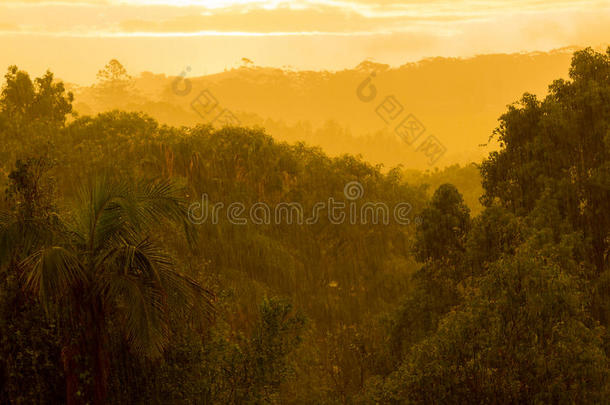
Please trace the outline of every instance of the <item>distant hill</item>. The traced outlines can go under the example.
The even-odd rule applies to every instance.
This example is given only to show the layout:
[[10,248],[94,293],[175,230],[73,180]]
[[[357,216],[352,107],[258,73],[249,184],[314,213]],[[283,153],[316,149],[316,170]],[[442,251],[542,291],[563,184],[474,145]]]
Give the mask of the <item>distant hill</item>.
[[[291,141],[301,140],[321,147],[333,155],[347,153],[362,154],[368,161],[393,166],[400,164],[412,168],[430,168],[423,153],[416,151],[417,145],[432,133],[448,150],[435,164],[441,166],[479,160],[490,149],[479,145],[487,143],[500,115],[506,110],[506,105],[518,100],[526,90],[542,96],[553,79],[567,76],[571,55],[577,48],[571,47],[548,52],[482,55],[470,58],[431,58],[393,68],[387,65],[366,61],[351,69],[333,72],[323,71],[294,71],[248,65],[220,73],[199,77],[190,77],[185,69],[185,77],[190,83],[190,93],[183,78],[145,72],[132,79],[132,87],[126,93],[114,96],[105,94],[96,87],[72,87],[76,94],[76,110],[85,115],[115,108],[144,111],[164,123],[176,125],[188,125],[208,121],[224,107],[232,112],[243,125],[262,126],[277,139]],[[425,128],[425,132],[410,147],[394,133],[394,127],[409,114],[413,114]],[[215,99],[219,105],[215,111],[202,118],[193,111],[191,104],[204,89],[210,100]],[[378,92],[374,101],[364,102],[357,95],[358,86],[374,71],[372,82]],[[385,111],[387,119],[401,108],[397,105],[378,108],[384,99],[392,94],[404,110],[389,125],[380,116]]]

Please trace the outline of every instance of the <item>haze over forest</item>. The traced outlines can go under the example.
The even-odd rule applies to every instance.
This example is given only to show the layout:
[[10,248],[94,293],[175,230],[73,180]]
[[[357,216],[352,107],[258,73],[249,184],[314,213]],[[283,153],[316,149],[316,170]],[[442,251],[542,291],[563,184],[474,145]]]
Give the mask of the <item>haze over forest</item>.
[[0,3],[0,378],[0,404],[117,405],[283,404],[296,405],[610,404],[610,45],[610,7],[605,0],[291,0],[6,0]]
[[[128,111],[142,111],[168,125],[191,125],[213,121],[216,114],[200,115],[190,106],[201,92],[207,90],[223,108],[229,109],[243,125],[262,127],[276,139],[290,142],[303,141],[311,145],[321,146],[326,152],[334,156],[346,153],[359,154],[372,163],[382,163],[388,168],[401,164],[408,168],[427,169],[431,166],[423,154],[416,152],[416,145],[407,145],[393,130],[404,116],[412,114],[424,125],[427,134],[434,134],[448,150],[436,164],[441,167],[478,161],[488,153],[494,145],[486,147],[499,116],[507,106],[525,92],[543,96],[552,79],[566,78],[572,53],[579,48],[570,47],[548,52],[483,55],[471,58],[431,58],[393,68],[387,65],[364,61],[354,68],[335,72],[319,71],[299,71],[260,67],[245,57],[239,67],[217,74],[195,77],[191,75],[189,65],[175,75],[127,72],[132,77],[120,88],[103,90],[97,82],[87,86],[67,85],[75,94],[75,110],[82,114],[92,114],[116,108]],[[405,109],[396,121],[386,124],[376,110],[386,97],[393,95]],[[357,88],[373,72],[377,72],[373,82],[379,94],[373,102],[364,102],[357,97]],[[186,95],[177,94],[172,85],[180,92],[186,89],[192,87]]]

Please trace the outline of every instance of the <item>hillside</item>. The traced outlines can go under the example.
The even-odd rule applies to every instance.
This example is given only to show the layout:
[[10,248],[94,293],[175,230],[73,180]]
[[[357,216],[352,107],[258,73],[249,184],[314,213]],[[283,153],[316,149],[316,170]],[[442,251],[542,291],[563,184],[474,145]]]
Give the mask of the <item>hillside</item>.
[[[441,166],[480,160],[490,149],[484,147],[497,123],[497,118],[509,104],[526,92],[542,95],[554,79],[566,77],[573,48],[565,48],[549,52],[482,55],[471,58],[432,58],[396,67],[365,61],[352,69],[334,72],[322,71],[295,71],[261,67],[248,63],[240,68],[202,77],[189,77],[187,68],[181,73],[183,77],[144,72],[131,79],[129,85],[119,91],[107,91],[98,84],[90,87],[72,87],[76,94],[75,109],[85,115],[117,108],[132,111],[143,111],[165,124],[180,126],[212,121],[220,109],[229,109],[243,125],[265,127],[277,140],[302,141],[319,146],[332,155],[347,153],[360,154],[372,163],[382,163],[388,167],[401,164],[409,168],[429,169],[430,165],[423,153],[416,151],[417,145],[431,133],[446,147],[446,153],[433,164]],[[413,114],[426,129],[413,145],[407,145],[393,131],[407,114]],[[190,104],[206,89],[207,100],[215,99],[219,105],[212,113],[197,115]],[[399,104],[394,104],[397,113],[403,107],[401,114],[386,124],[377,109],[387,97],[393,95]],[[371,82],[377,90],[376,99],[364,103],[357,95],[357,88],[374,71],[376,75]]]

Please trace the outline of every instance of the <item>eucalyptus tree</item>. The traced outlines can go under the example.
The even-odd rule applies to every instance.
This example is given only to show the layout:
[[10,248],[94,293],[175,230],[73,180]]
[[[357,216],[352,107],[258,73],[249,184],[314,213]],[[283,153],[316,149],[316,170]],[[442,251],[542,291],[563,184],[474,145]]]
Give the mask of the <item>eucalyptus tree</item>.
[[530,213],[545,192],[557,201],[561,216],[567,219],[574,229],[582,231],[590,241],[589,253],[598,273],[608,268],[608,256],[610,223],[607,214],[610,204],[610,167],[608,163],[610,148],[609,126],[610,118],[610,48],[604,53],[598,53],[589,48],[574,54],[570,70],[570,80],[556,80],[549,88],[549,93],[543,101],[527,93],[500,118],[500,126],[495,132],[502,149],[491,154],[482,164],[481,171],[485,193],[481,201],[488,206],[496,202],[510,209],[518,215],[523,216]]

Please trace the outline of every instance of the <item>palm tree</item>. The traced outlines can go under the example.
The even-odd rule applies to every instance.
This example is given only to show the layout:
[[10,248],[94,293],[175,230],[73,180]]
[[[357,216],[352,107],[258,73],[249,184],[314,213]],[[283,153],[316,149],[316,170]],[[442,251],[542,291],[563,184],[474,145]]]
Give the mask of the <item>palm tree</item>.
[[191,312],[203,315],[212,315],[212,295],[193,279],[179,272],[171,255],[150,237],[164,225],[179,223],[183,226],[189,239],[193,238],[193,230],[187,220],[185,205],[172,183],[164,181],[133,185],[100,177],[80,191],[73,219],[66,222],[52,244],[45,244],[21,262],[26,289],[36,294],[45,311],[57,321],[63,337],[62,359],[66,378],[66,391],[68,404],[80,403],[77,366],[83,357],[87,358],[93,371],[93,404],[105,403],[109,368],[109,329],[118,330],[134,353],[147,357],[159,357],[168,341],[168,319],[175,314]]

